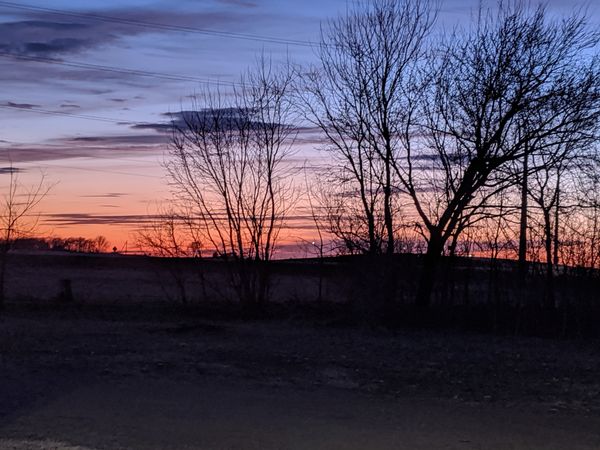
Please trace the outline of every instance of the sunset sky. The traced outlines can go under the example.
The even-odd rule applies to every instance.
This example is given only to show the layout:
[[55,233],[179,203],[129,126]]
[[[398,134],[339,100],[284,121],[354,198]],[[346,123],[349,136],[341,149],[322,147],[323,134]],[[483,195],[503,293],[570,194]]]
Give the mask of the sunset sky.
[[[346,9],[346,0],[180,0],[176,1],[144,0],[29,0],[21,2],[0,2],[0,160],[2,168],[12,162],[24,184],[36,182],[42,172],[49,183],[56,183],[41,206],[40,234],[93,237],[102,234],[121,249],[133,243],[132,234],[147,214],[155,211],[157,204],[169,198],[169,190],[162,165],[167,139],[163,129],[169,119],[168,114],[189,106],[189,96],[204,83],[220,83],[225,90],[262,50],[277,60],[288,56],[296,62],[305,63],[314,59],[310,41],[317,41],[320,22]],[[440,23],[445,29],[468,21],[478,4],[478,0],[441,0]],[[548,9],[558,15],[567,13],[574,7],[587,6],[593,22],[600,25],[600,6],[594,1],[577,3],[564,0],[551,0]],[[298,148],[297,159],[315,158],[316,153],[308,144]],[[0,181],[5,186],[7,178],[6,170],[0,170]],[[292,242],[296,234],[292,228],[287,239]]]

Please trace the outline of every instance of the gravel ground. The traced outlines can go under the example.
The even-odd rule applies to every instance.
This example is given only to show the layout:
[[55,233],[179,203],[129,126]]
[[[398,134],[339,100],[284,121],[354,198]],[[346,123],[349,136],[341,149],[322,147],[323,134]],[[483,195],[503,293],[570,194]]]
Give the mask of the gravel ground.
[[[423,331],[397,331],[334,327],[291,321],[215,321],[143,310],[27,310],[10,308],[0,318],[0,447],[17,449],[230,448],[600,448],[600,343],[596,341],[564,341]],[[403,417],[402,421],[385,421],[391,417]],[[305,436],[301,430],[318,430]]]

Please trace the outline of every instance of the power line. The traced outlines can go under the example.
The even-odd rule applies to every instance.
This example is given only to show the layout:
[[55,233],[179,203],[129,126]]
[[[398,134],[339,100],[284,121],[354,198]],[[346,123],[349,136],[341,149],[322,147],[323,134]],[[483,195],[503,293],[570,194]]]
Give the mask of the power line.
[[[153,124],[146,122],[142,122],[122,120],[107,117],[61,111],[51,110],[46,109],[33,106],[20,106],[17,104],[0,104],[0,109],[17,110],[24,112],[30,112],[48,115],[52,115],[64,117],[70,117],[116,124],[121,125],[146,126]],[[308,138],[295,138],[294,141],[300,142],[311,143],[312,139]]]
[[50,110],[42,108],[30,106],[25,107],[23,106],[7,104],[0,104],[0,108],[12,110],[17,110],[25,112],[31,112],[35,113],[65,117],[70,117],[115,124],[119,125],[123,125],[146,126],[150,124],[146,122],[139,122],[124,120],[120,120],[101,116],[84,114],[67,112],[63,111]]
[[42,169],[49,167],[60,168],[72,170],[76,170],[96,172],[103,173],[123,175],[130,176],[134,176],[148,178],[159,179],[163,180],[165,178],[161,176],[139,173],[127,172],[115,170],[103,169],[98,168],[84,167],[65,165],[60,164],[60,165],[48,163],[44,162],[43,164],[34,165],[29,167]]
[[161,176],[138,173],[126,172],[113,170],[94,168],[63,165],[59,165],[53,164],[43,163],[43,165],[41,164],[37,167],[50,167],[63,168],[71,170],[78,170],[95,172],[121,175],[142,177],[144,178],[163,179],[165,178]]
[[[62,168],[72,170],[90,171],[95,172],[141,177],[148,178],[163,179],[163,177],[159,176],[114,170],[97,168],[75,166],[59,164],[49,163],[45,161],[40,162],[36,165],[32,165],[31,162],[25,161],[21,162],[31,168],[38,168],[42,169],[47,167]],[[96,159],[110,161],[126,161],[144,164],[148,164],[149,161],[136,160],[132,159],[121,158],[117,156],[113,157],[106,157],[95,155],[91,155],[87,156],[80,156],[84,158]],[[67,153],[58,152],[54,152],[51,150],[42,150],[36,149],[34,153],[44,155],[70,157],[74,156]]]
[[[49,163],[44,161],[34,165],[30,162],[26,161],[22,161],[21,164],[25,165],[30,168],[35,168],[42,169],[50,167],[55,168],[60,168],[72,170],[90,171],[95,172],[141,177],[159,179],[165,179],[161,176],[139,173],[135,173],[116,170],[76,166],[59,164]],[[124,160],[118,157],[112,158],[95,156],[91,156],[88,158],[107,160]],[[42,151],[41,154],[53,154],[48,151]],[[132,162],[136,160],[128,160]],[[147,161],[142,162],[147,164]]]
[[[33,112],[48,115],[53,115],[63,117],[72,117],[103,122],[107,123],[139,125],[147,125],[147,123],[139,122],[125,122],[110,118],[92,115],[81,114],[58,111],[48,110],[40,108],[30,107],[20,107],[16,105],[0,105],[0,108],[12,110],[14,109],[25,112]],[[90,158],[111,160],[116,159],[139,163],[146,163],[149,161],[145,161],[122,158],[103,157],[96,155],[90,155],[88,156],[80,156]],[[43,150],[35,149],[37,153],[50,155],[67,157],[72,155],[63,152],[48,150]],[[50,146],[52,145],[46,144],[43,146]]]
[[[12,110],[16,109],[23,112],[31,112],[49,115],[53,115],[63,117],[71,117],[108,123],[135,125],[148,125],[147,123],[141,122],[125,122],[110,118],[100,116],[72,113],[60,111],[56,111],[33,107],[21,107],[17,105],[0,105],[0,108]],[[130,159],[115,157],[103,157],[95,155],[90,155],[88,156],[80,156],[83,157],[97,159],[104,159],[109,160],[118,159],[123,161],[127,161],[139,163],[146,163],[149,161],[145,161]],[[62,152],[53,152],[50,150],[41,150],[36,149],[36,152],[43,154],[68,157],[73,155]],[[302,138],[297,138],[293,141],[300,144],[301,142],[310,143],[311,139],[305,140]],[[44,144],[44,146],[49,146],[49,144]]]
[[[133,159],[116,155],[111,156],[89,155],[84,154],[80,155],[70,153],[64,148],[67,146],[56,144],[32,144],[32,148],[21,148],[22,143],[16,144],[12,144],[17,146],[12,148],[2,147],[0,150],[7,150],[11,153],[26,153],[57,157],[57,159],[70,159],[79,158],[94,159],[112,161],[117,161],[130,162],[138,164],[149,164],[153,162],[149,160]],[[44,147],[60,147],[62,150],[47,149]],[[91,149],[88,147],[83,147],[83,149]],[[26,160],[22,163],[29,163]]]
[[317,43],[309,41],[281,38],[244,33],[239,33],[209,29],[183,26],[129,19],[90,13],[81,13],[65,10],[13,3],[13,2],[0,1],[0,6],[13,9],[47,13],[55,15],[98,20],[103,22],[116,23],[141,27],[157,29],[168,31],[176,31],[236,39],[286,45],[309,47],[314,47]]
[[[25,108],[14,105],[0,105],[0,108],[23,111],[24,112],[32,112],[50,115],[54,115],[64,117],[64,116],[104,122],[121,124],[124,122],[114,119],[91,115],[78,114],[59,111],[55,111],[38,108]],[[86,170],[98,172],[102,172],[136,176],[141,176],[153,178],[162,178],[155,176],[115,171],[109,171],[101,169],[83,168],[50,164],[44,163],[47,165],[53,167],[81,170]],[[96,156],[89,156],[90,158],[105,159],[114,159]],[[143,125],[144,123],[139,122],[137,123],[127,122],[132,124]],[[52,151],[46,151],[47,154],[52,154]],[[54,155],[60,156],[59,152]],[[145,164],[148,161],[144,161]]]
[[[16,110],[26,112],[63,117],[69,117],[115,124],[122,125],[148,125],[148,122],[136,122],[119,120],[101,116],[50,110],[42,108],[29,106],[25,107],[17,105],[5,104],[0,104],[0,108],[10,110]],[[145,161],[121,158],[103,157],[95,155],[81,156],[81,157],[110,160],[117,159],[124,161],[129,161],[139,163],[148,163]],[[66,157],[72,155],[62,152],[54,152],[50,150],[41,150],[36,149],[36,152],[43,154],[45,153],[49,155]],[[294,142],[302,142],[305,140],[301,138],[296,138]],[[113,172],[128,175],[128,173]],[[44,146],[52,146],[48,144],[44,144]],[[95,171],[101,171],[98,169],[92,169]],[[70,168],[66,166],[62,166],[65,168]],[[87,170],[82,168],[81,168],[81,170]]]
[[4,52],[0,52],[0,57],[16,60],[23,60],[32,62],[52,64],[62,66],[122,74],[176,81],[185,81],[209,84],[221,85],[233,87],[238,86],[244,86],[240,83],[207,78],[202,78],[191,76],[172,74],[125,68],[120,68],[112,66],[75,62],[37,56],[33,56]]
[[72,113],[68,112],[51,110],[35,107],[25,107],[17,105],[5,104],[0,104],[0,108],[13,110],[17,110],[25,112],[32,112],[49,115],[78,118],[108,123],[118,124],[147,125],[147,124],[114,119],[100,116],[84,114]]

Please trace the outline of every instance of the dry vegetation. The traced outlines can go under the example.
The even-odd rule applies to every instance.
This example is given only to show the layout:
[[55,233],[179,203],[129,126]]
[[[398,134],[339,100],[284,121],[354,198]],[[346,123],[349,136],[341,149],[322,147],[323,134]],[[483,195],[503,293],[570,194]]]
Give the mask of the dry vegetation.
[[[447,331],[431,331],[384,326],[373,311],[378,306],[358,301],[360,286],[343,284],[340,271],[331,260],[325,280],[324,299],[317,301],[319,271],[314,262],[280,262],[273,272],[279,282],[274,290],[281,302],[264,311],[262,320],[248,320],[238,303],[225,300],[223,294],[206,300],[202,295],[216,295],[217,284],[203,294],[197,272],[203,272],[208,280],[226,279],[222,262],[85,255],[15,255],[11,268],[15,269],[8,311],[3,315],[0,339],[3,373],[16,384],[28,373],[44,374],[50,382],[64,377],[69,384],[74,377],[118,377],[144,373],[194,378],[199,373],[214,373],[220,376],[250,377],[261,382],[308,386],[324,384],[391,395],[429,396],[479,402],[498,402],[506,406],[520,404],[545,409],[560,409],[597,414],[600,410],[600,361],[595,340],[555,340],[465,332],[473,323],[459,321],[442,322]],[[164,265],[178,264],[178,272],[190,276],[187,286],[190,303],[185,305],[177,297],[177,285]],[[61,304],[59,279],[71,278],[74,303]],[[46,389],[38,381],[24,384],[25,389]],[[406,286],[411,273],[399,285]],[[11,395],[7,383],[5,394]]]
[[[346,427],[378,431],[367,440],[382,439],[379,448],[433,448],[455,442],[450,448],[463,448],[466,442],[486,443],[488,448],[563,448],[566,443],[593,450],[600,441],[598,418],[600,414],[600,358],[597,339],[547,339],[466,331],[473,322],[454,320],[433,324],[447,331],[409,328],[382,321],[371,279],[355,276],[365,271],[360,259],[285,261],[272,263],[273,300],[258,318],[249,318],[239,302],[233,290],[227,290],[227,262],[217,260],[129,257],[110,255],[11,254],[7,306],[0,318],[0,422],[0,447],[27,450],[45,448],[180,448],[205,436],[216,436],[210,449],[231,441],[231,448],[340,448],[339,443],[350,443],[347,448],[364,448],[366,436],[353,437]],[[415,257],[406,256],[404,276],[398,282],[399,295],[408,288],[414,291]],[[416,423],[399,432],[394,417],[402,417],[408,407],[412,420],[431,421],[427,433]],[[479,275],[469,277],[475,299],[478,289],[485,289],[486,269],[480,260]],[[331,434],[303,436],[312,419]],[[71,280],[73,299],[66,304],[61,294],[64,279]],[[456,426],[472,440],[456,441]],[[294,409],[273,413],[281,404],[294,404]],[[244,430],[232,435],[228,430],[232,422]],[[182,280],[186,288],[187,304],[180,298]],[[266,429],[257,436],[252,424]],[[411,292],[404,294],[410,304]]]

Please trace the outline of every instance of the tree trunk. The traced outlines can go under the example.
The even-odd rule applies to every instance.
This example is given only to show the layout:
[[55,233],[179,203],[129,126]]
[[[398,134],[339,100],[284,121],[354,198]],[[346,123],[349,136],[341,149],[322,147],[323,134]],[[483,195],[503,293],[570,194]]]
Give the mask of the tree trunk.
[[560,208],[560,170],[557,175],[555,195],[555,210],[554,225],[554,229],[553,242],[554,240],[553,249],[553,263],[556,268],[559,263],[559,230]]
[[3,310],[5,305],[5,299],[6,295],[5,290],[5,285],[7,264],[8,252],[8,244],[3,244],[0,250],[0,310]]
[[393,255],[394,251],[394,235],[393,220],[391,204],[391,188],[388,186],[386,186],[385,193],[385,204],[384,217],[387,236],[387,243],[386,254],[389,256]]
[[6,255],[2,255],[1,257],[0,255],[0,310],[3,310],[5,305],[5,282],[6,260]]
[[550,215],[550,211],[545,208],[543,212],[544,220],[545,243],[546,261],[546,289],[544,305],[545,309],[554,309],[554,284],[552,250],[552,231]]
[[396,302],[396,298],[398,283],[398,278],[396,270],[398,266],[393,255],[388,254],[383,257],[382,261],[384,265],[383,269],[384,281],[384,314],[388,315],[388,321],[392,316]]
[[528,205],[528,158],[526,154],[524,159],[523,168],[523,177],[521,189],[521,202],[520,219],[519,242],[518,269],[519,280],[522,286],[523,285],[528,271],[527,262],[527,237],[528,215],[527,211]]
[[262,310],[267,303],[269,299],[270,279],[270,261],[259,261],[258,264],[258,292],[258,307]]
[[391,151],[388,144],[385,165],[386,177],[384,193],[384,217],[387,236],[387,244],[386,255],[393,255],[394,251],[394,239],[395,241],[393,224],[392,201],[392,192],[391,167],[390,163],[391,155]]
[[437,231],[431,234],[428,244],[427,251],[424,256],[422,268],[415,301],[415,305],[420,309],[427,309],[431,302],[431,298],[443,247],[443,242],[441,234]]
[[367,213],[368,230],[369,240],[369,254],[373,255],[377,254],[381,251],[377,242],[375,228],[375,221],[374,217],[371,213]]

